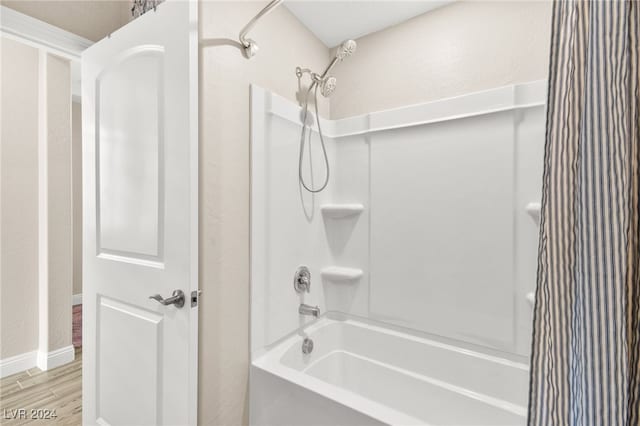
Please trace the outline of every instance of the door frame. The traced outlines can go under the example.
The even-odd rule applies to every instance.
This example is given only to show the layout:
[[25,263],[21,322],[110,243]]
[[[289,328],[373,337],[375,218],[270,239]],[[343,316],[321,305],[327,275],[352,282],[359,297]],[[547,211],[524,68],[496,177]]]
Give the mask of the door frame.
[[189,44],[189,83],[190,133],[188,142],[190,146],[190,185],[191,191],[190,195],[191,213],[191,234],[190,243],[192,252],[190,270],[190,291],[195,293],[197,298],[196,306],[190,309],[189,354],[189,377],[191,384],[189,397],[189,423],[194,426],[198,425],[198,403],[199,385],[198,381],[199,355],[199,315],[201,290],[199,284],[199,218],[200,214],[199,193],[199,165],[200,161],[199,148],[199,11],[198,0],[189,0],[189,19],[190,23]]

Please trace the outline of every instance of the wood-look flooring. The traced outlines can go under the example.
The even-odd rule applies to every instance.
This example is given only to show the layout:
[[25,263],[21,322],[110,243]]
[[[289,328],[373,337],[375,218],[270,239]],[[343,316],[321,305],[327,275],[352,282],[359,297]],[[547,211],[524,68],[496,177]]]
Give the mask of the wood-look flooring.
[[[26,424],[37,425],[57,424],[64,425],[81,425],[82,421],[82,353],[81,348],[76,348],[75,359],[72,363],[47,371],[34,368],[15,375],[0,379],[0,424],[9,426]],[[32,418],[32,409],[55,410],[56,419],[42,419]],[[16,409],[25,409],[26,418],[13,418]]]

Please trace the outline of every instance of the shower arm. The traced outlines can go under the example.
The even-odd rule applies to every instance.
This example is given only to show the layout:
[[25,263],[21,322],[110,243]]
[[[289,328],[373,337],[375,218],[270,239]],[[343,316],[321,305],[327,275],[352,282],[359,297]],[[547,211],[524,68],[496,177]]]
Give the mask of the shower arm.
[[332,70],[337,63],[340,62],[340,58],[336,57],[334,57],[330,64],[327,67],[324,72],[320,75],[320,79],[323,80],[327,77],[328,73]]
[[245,56],[249,59],[257,54],[258,48],[256,42],[251,39],[247,37],[248,32],[254,27],[258,20],[269,13],[284,1],[282,0],[272,0],[255,16],[253,17],[241,31],[239,34],[239,40],[244,49]]

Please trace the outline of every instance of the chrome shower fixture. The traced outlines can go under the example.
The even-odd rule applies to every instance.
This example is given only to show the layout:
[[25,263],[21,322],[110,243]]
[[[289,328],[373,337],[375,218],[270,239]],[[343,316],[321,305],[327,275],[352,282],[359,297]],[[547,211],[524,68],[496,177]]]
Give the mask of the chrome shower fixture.
[[339,60],[343,60],[346,57],[350,56],[355,52],[357,47],[357,43],[353,40],[345,40],[347,41],[343,42],[336,52],[336,56]]
[[[299,156],[299,182],[306,191],[313,193],[318,193],[325,189],[329,181],[330,168],[318,111],[318,88],[324,97],[329,97],[335,90],[337,86],[337,78],[328,75],[335,65],[354,53],[357,47],[357,43],[353,40],[346,40],[337,48],[334,57],[322,74],[317,74],[306,68],[296,67],[296,73],[299,87],[301,87],[301,80],[304,74],[309,74],[312,82],[307,90],[303,103],[302,118],[302,127]],[[307,128],[309,128],[308,137],[308,143],[311,144],[311,125],[307,122],[308,112],[309,97],[314,88],[315,90],[313,99],[318,132],[324,159],[326,173],[324,182],[318,190],[307,186],[302,173],[302,165],[304,150],[304,146],[306,142]]]
[[312,90],[317,84],[320,89],[320,93],[325,97],[328,97],[334,92],[337,85],[337,79],[332,76],[327,77],[323,79],[319,74],[315,73],[308,69],[303,69],[297,66],[296,71],[296,75],[299,81],[299,86],[301,86],[300,81],[304,74],[309,74],[311,81],[311,85],[308,91]]
[[328,97],[335,91],[337,84],[337,80],[335,77],[331,76],[326,78],[322,81],[321,88],[321,92],[324,97]]
[[333,59],[325,70],[321,75],[321,79],[324,80],[337,63],[342,62],[346,58],[354,54],[357,47],[357,43],[353,40],[345,40],[336,50],[335,55]]
[[247,59],[249,59],[257,54],[259,47],[255,41],[247,37],[248,32],[249,32],[261,17],[265,16],[282,3],[283,0],[272,0],[255,16],[251,19],[247,25],[242,29],[239,35],[239,40],[244,50],[244,53]]
[[316,73],[307,68],[296,67],[296,74],[299,80],[302,78],[304,74],[309,74],[311,79],[311,84],[308,90],[309,93],[314,89],[316,85],[320,85],[321,93],[324,97],[328,97],[335,91],[337,84],[337,79],[332,76],[328,76],[329,72],[334,68],[336,64],[342,61],[347,57],[351,56],[356,51],[357,43],[353,40],[345,40],[337,49],[334,57],[322,74]]

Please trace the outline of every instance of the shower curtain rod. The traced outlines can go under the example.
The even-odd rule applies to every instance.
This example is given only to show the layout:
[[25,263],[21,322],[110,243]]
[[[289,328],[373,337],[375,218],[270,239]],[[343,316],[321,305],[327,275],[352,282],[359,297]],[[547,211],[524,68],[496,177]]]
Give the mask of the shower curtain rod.
[[284,0],[272,0],[255,16],[251,19],[247,25],[242,29],[239,35],[239,40],[242,45],[244,49],[245,56],[249,59],[254,56],[258,52],[259,48],[257,44],[253,39],[247,38],[247,34],[253,27],[261,17],[265,16],[269,13],[280,4]]

